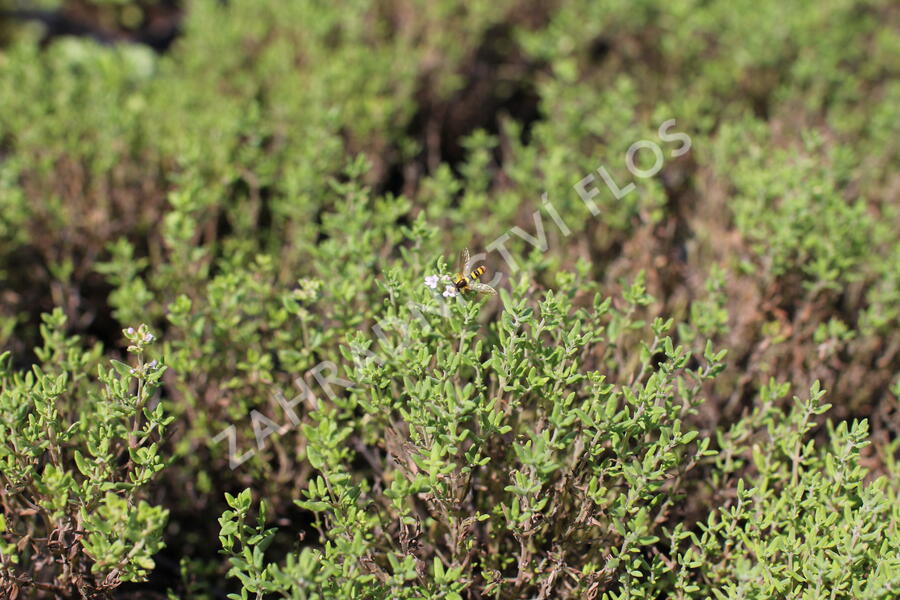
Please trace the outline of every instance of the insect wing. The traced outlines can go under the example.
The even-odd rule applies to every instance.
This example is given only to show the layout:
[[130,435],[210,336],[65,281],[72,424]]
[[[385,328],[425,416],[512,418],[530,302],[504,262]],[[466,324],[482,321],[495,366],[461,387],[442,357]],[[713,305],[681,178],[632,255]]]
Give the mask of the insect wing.
[[469,248],[463,248],[462,252],[459,253],[459,263],[456,270],[457,274],[461,277],[465,277],[469,272],[470,263],[469,256]]
[[478,282],[474,282],[469,284],[469,288],[479,293],[492,295],[496,295],[497,293],[495,289],[489,285],[482,283]]
[[458,270],[458,274],[464,278],[470,271],[471,265],[470,256],[468,248],[464,248],[460,254],[459,261]]

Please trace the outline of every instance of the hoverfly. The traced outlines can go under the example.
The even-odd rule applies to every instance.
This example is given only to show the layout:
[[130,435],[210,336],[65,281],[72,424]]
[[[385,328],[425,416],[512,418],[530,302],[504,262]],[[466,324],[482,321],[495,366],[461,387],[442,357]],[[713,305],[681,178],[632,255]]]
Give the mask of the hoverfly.
[[461,253],[457,273],[453,276],[452,281],[454,288],[460,293],[467,291],[471,291],[482,294],[496,295],[496,290],[489,285],[480,282],[480,277],[486,272],[486,268],[482,265],[472,270],[472,265],[468,248],[465,248]]

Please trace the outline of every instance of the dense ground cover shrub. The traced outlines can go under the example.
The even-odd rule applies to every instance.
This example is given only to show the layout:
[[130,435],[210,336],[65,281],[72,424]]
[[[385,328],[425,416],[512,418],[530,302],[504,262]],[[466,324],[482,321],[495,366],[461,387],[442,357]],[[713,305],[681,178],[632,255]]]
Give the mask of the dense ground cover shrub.
[[0,495],[0,539],[2,543],[0,588],[6,597],[15,598],[21,589],[45,591],[62,598],[74,594],[90,597],[100,595],[124,581],[141,581],[154,566],[153,556],[160,550],[168,510],[148,504],[143,498],[155,474],[165,467],[158,445],[173,417],[166,416],[163,405],[154,400],[165,368],[156,361],[143,362],[144,349],[155,337],[144,326],[124,332],[137,359],[134,367],[114,359],[109,367],[99,365],[101,347],[83,351],[78,340],[64,335],[65,318],[60,310],[46,316],[41,330],[46,344],[35,352],[42,363],[27,373],[12,373],[9,367],[9,352],[2,356],[0,443],[4,487]]
[[[144,2],[61,0],[27,5],[0,1],[0,350],[0,460],[0,585],[21,597],[168,593],[172,597],[408,598],[777,597],[891,598],[898,593],[896,457],[900,298],[897,185],[898,13],[886,0],[829,0],[814,6],[776,2],[436,2],[355,0],[333,5],[275,0]],[[430,275],[448,272],[464,246],[483,254],[500,296],[483,301],[447,299],[422,283]],[[658,144],[663,158],[657,173],[647,149],[627,168],[628,149],[642,139]]]

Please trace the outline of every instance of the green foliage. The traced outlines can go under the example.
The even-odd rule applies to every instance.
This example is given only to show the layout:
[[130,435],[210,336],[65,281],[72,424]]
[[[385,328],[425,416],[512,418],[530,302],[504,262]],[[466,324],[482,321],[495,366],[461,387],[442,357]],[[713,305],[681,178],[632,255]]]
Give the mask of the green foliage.
[[[302,0],[50,0],[32,3],[88,35],[59,35],[59,21],[6,16],[23,5],[0,0],[0,590],[9,597],[109,598],[120,582],[148,582],[139,592],[197,599],[492,598],[889,598],[898,596],[897,397],[900,392],[900,212],[897,197],[900,15],[888,0],[607,2],[356,0],[332,4]],[[457,252],[468,246],[500,292],[496,298],[447,297],[423,282],[453,273]],[[141,44],[169,25],[178,38],[162,52]],[[790,391],[810,390],[808,398],[790,402]]]
[[[685,499],[685,475],[710,454],[709,440],[681,427],[702,401],[701,383],[723,369],[723,353],[707,349],[699,367],[690,367],[691,356],[666,334],[673,324],[657,318],[649,328],[654,340],[647,344],[633,338],[647,326],[630,316],[651,301],[639,279],[625,291],[622,310],[597,295],[589,309],[572,305],[577,293],[593,287],[569,275],[557,293],[549,292],[533,306],[505,295],[506,308],[487,341],[479,335],[478,303],[452,304],[445,319],[431,297],[421,300],[421,322],[402,305],[387,304],[384,310],[406,326],[402,345],[368,353],[347,351],[348,358],[357,358],[352,395],[319,405],[303,426],[307,458],[319,474],[310,480],[297,505],[314,513],[324,551],[306,550],[287,559],[285,566],[265,565],[270,587],[260,588],[296,598],[293,585],[284,585],[302,571],[313,592],[328,597],[457,598],[478,581],[494,597],[515,597],[550,588],[577,598],[607,581],[619,580],[630,589],[646,577],[659,590],[664,563],[658,558],[642,558],[639,553],[661,540],[663,519],[653,519]],[[384,437],[386,454],[364,454],[376,479],[358,477],[348,468],[353,458],[351,439],[374,439]],[[623,346],[634,346],[639,360],[632,370],[615,360]],[[235,566],[258,577],[264,567],[248,559]],[[222,525],[226,550],[243,538]],[[575,572],[585,575],[572,584],[567,574]],[[658,353],[664,357],[653,367],[650,358]]]
[[[753,473],[747,480],[739,479],[734,500],[700,524],[701,534],[691,536],[696,546],[680,558],[696,563],[702,573],[698,587],[716,598],[768,598],[772,597],[882,599],[895,597],[900,589],[900,536],[897,531],[900,515],[896,485],[883,476],[873,480],[868,470],[860,465],[860,451],[869,444],[867,423],[855,421],[828,427],[829,447],[817,449],[807,435],[815,426],[813,419],[829,409],[819,401],[825,394],[814,385],[807,400],[794,399],[795,407],[787,416],[773,407],[772,398],[784,395],[788,388],[772,384],[763,394],[763,403],[751,416],[729,432],[723,455],[752,453]],[[722,465],[726,473],[736,465],[728,461]]]
[[168,511],[140,499],[155,475],[165,466],[158,446],[171,419],[155,395],[166,367],[155,361],[145,363],[142,356],[154,337],[145,326],[124,332],[135,356],[135,367],[113,360],[108,368],[100,365],[101,347],[82,352],[78,338],[66,338],[63,332],[66,319],[59,310],[45,317],[42,329],[45,345],[35,351],[41,363],[27,372],[13,372],[8,352],[0,358],[0,457],[3,488],[0,497],[4,518],[0,528],[2,581],[4,592],[14,597],[22,590],[41,589],[64,595],[77,592],[88,597],[114,587],[121,581],[142,581],[154,567],[152,557],[162,546],[161,536]]

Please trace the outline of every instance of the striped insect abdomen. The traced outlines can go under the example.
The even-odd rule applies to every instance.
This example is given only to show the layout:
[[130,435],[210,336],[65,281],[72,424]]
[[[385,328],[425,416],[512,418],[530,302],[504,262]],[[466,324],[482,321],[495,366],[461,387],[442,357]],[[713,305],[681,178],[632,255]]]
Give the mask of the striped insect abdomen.
[[484,266],[479,266],[471,273],[469,277],[472,281],[476,281],[485,273],[486,269]]

